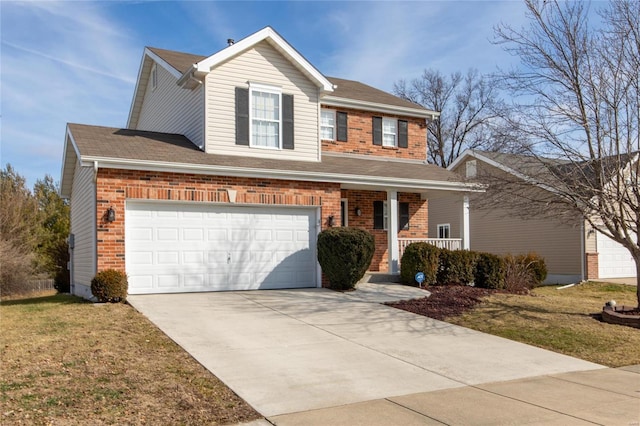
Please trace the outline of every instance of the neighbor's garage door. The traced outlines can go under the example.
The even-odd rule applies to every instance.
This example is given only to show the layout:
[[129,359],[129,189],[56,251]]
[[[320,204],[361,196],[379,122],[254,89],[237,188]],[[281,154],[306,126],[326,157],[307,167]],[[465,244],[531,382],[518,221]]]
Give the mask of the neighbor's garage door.
[[130,294],[187,292],[312,287],[317,286],[316,255],[315,209],[304,209],[273,207],[254,207],[220,206],[191,203],[160,203],[128,202],[126,208],[125,254]]
[[618,243],[598,232],[597,235],[597,241],[599,278],[615,278],[636,277],[636,270],[635,263],[628,250]]

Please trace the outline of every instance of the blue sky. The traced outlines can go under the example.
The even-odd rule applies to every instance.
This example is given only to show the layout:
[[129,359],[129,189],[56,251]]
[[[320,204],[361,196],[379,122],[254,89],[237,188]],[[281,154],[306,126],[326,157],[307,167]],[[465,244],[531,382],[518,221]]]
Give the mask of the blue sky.
[[494,25],[504,21],[518,27],[524,23],[524,5],[519,1],[306,2],[115,1],[17,2],[1,1],[0,87],[1,111],[1,160],[3,168],[8,162],[26,178],[30,187],[47,173],[59,181],[66,122],[125,127],[144,45],[204,55],[210,55],[225,47],[227,38],[240,39],[268,25],[272,27],[325,75],[357,80],[390,92],[395,80],[417,78],[426,67],[449,73],[474,67],[485,73],[515,63],[501,48],[490,43]]

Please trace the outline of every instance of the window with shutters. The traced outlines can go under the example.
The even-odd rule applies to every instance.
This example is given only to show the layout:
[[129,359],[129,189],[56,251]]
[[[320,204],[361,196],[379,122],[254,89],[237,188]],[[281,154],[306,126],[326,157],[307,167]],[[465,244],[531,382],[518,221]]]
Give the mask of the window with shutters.
[[[374,229],[379,229],[388,230],[388,206],[387,201],[374,201]],[[399,230],[409,229],[409,220],[410,216],[409,211],[409,203],[401,202],[398,205],[398,224]]]
[[279,87],[250,83],[249,88],[235,87],[235,94],[236,144],[259,148],[272,149],[294,149],[294,103],[293,95],[282,93]]
[[278,88],[262,85],[255,85],[251,84],[250,89],[249,104],[251,129],[250,136],[250,146],[255,147],[272,148],[281,149],[281,93]]
[[336,117],[335,110],[323,109],[321,111],[321,120],[320,131],[322,140],[335,140],[335,125]]
[[377,146],[407,148],[408,146],[408,122],[405,120],[400,120],[384,117],[373,117],[373,144]]

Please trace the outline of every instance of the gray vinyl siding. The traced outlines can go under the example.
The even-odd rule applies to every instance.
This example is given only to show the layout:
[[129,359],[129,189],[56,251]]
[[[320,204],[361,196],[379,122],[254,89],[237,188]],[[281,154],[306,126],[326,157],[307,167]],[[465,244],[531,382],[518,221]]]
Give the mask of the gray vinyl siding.
[[204,145],[204,89],[201,85],[192,90],[184,89],[177,85],[177,79],[161,66],[157,64],[157,87],[153,90],[151,79],[148,79],[147,86],[136,129],[143,130],[169,133],[182,134],[191,140],[194,144],[203,149]]
[[90,167],[80,167],[78,162],[75,171],[70,202],[71,232],[75,239],[75,247],[73,251],[73,274],[72,281],[76,287],[76,294],[83,296],[81,286],[90,287],[90,283],[96,272],[96,188],[93,179],[94,169]]
[[[320,107],[317,87],[267,42],[264,41],[213,69],[206,77],[206,151],[210,153],[280,159],[318,161],[320,152],[318,120]],[[294,98],[294,136],[295,150],[271,150],[239,145],[235,144],[235,87],[247,88],[249,82],[266,84],[281,87],[283,93],[292,94]]]

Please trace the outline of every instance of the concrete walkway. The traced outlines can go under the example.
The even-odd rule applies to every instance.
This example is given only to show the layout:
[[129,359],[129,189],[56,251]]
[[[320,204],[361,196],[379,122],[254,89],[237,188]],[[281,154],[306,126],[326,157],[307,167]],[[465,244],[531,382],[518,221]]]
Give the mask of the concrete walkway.
[[[381,301],[424,296],[424,290],[394,285],[368,284],[351,293],[339,293],[323,289],[286,290],[129,296],[130,303],[147,317],[257,410],[275,424],[496,424],[505,421],[572,424],[580,419],[579,413],[591,408],[603,419],[613,416],[625,425],[638,420],[640,372],[607,369],[595,364],[380,305]],[[564,411],[554,409],[564,404]]]

